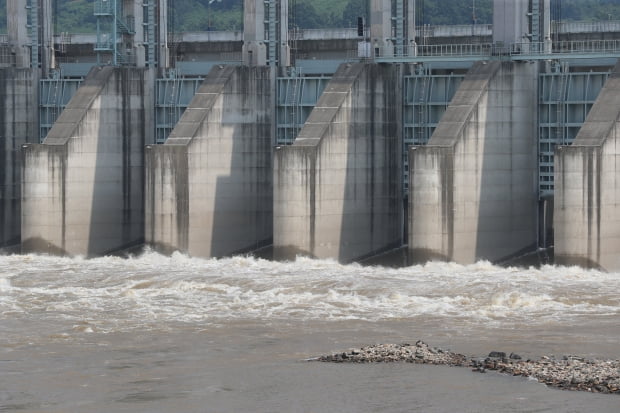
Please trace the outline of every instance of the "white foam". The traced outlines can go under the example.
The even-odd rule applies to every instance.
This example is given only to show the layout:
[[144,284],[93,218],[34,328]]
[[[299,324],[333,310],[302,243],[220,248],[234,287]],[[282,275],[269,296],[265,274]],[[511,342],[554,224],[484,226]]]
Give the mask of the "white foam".
[[[59,316],[129,328],[140,324],[167,320],[194,323],[219,323],[234,319],[284,319],[301,320],[324,319],[349,320],[413,319],[417,317],[456,318],[473,323],[484,321],[523,321],[541,323],[562,318],[568,322],[575,317],[620,314],[620,275],[570,267],[546,266],[540,269],[501,268],[484,261],[466,266],[450,263],[431,263],[399,269],[342,265],[332,261],[300,258],[293,262],[280,263],[245,257],[219,259],[195,259],[178,253],[168,257],[148,251],[141,256],[128,259],[107,257],[89,260],[30,255],[0,256],[0,313],[17,309],[29,313],[44,311],[48,317]],[[104,324],[96,331],[106,331]]]
[[7,278],[0,278],[0,293],[6,292],[10,291],[12,287],[11,286],[10,280]]

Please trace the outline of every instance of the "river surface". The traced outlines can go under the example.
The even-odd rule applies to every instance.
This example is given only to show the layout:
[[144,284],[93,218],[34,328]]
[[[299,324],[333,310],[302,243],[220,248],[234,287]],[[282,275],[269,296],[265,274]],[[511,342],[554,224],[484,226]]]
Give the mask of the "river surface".
[[572,354],[595,358],[620,358],[620,274],[584,270],[576,267],[502,268],[483,262],[468,266],[438,263],[396,269],[377,266],[341,265],[334,262],[299,258],[295,262],[281,263],[246,257],[215,260],[194,259],[178,254],[168,257],[150,252],[131,258],[108,257],[89,260],[30,255],[0,255],[0,412],[389,412],[619,412],[620,396],[552,390],[534,381],[491,373],[473,373],[469,369],[399,364],[344,365],[302,361],[313,356],[372,344],[422,341],[468,355],[485,355],[494,350],[517,353],[525,357]]

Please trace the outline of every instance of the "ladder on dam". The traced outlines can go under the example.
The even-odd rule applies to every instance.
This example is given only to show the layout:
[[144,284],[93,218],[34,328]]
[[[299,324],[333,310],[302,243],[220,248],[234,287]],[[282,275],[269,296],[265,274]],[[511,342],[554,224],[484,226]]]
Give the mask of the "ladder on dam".
[[409,165],[408,158],[408,146],[417,146],[427,144],[464,77],[464,73],[454,72],[444,73],[434,72],[428,68],[419,67],[415,74],[404,77],[403,100],[403,189],[405,196],[408,192]]
[[539,74],[539,94],[538,167],[539,197],[542,198],[554,194],[554,155],[555,147],[559,145],[570,145],[578,133],[611,71],[570,71],[568,65],[557,64],[550,72]]
[[277,82],[276,119],[277,124],[276,131],[276,145],[288,145],[293,144],[296,137],[306,121],[312,110],[316,105],[321,95],[325,89],[331,77],[325,76],[303,76],[297,71],[286,77],[278,77]]
[[[131,35],[135,34],[135,20],[133,16],[125,16],[123,12],[123,4],[122,0],[94,0],[94,15],[97,21],[96,42],[94,50],[97,54],[98,63],[106,63],[114,66],[134,63],[134,57],[130,48],[126,48],[123,40],[126,35]],[[107,56],[111,56],[109,61],[106,61]]]
[[145,62],[150,67],[155,67],[157,62],[156,50],[158,50],[156,46],[156,28],[157,24],[156,15],[156,7],[155,0],[144,0],[143,5],[143,15],[146,17],[143,22],[145,39],[144,43],[146,47],[145,50]]
[[177,76],[173,70],[170,69],[168,77],[157,79],[155,87],[155,131],[156,135],[155,140],[157,144],[163,144],[189,105],[191,101],[204,79],[203,77],[185,77]]
[[41,79],[39,83],[39,141],[43,142],[49,131],[73,96],[77,91],[83,81],[83,78],[62,78],[58,72],[54,72],[52,78],[46,79]]
[[27,22],[28,34],[31,40],[30,47],[31,63],[31,67],[38,68],[40,63],[39,54],[39,9],[37,0],[27,0],[25,6],[28,11],[27,16]]

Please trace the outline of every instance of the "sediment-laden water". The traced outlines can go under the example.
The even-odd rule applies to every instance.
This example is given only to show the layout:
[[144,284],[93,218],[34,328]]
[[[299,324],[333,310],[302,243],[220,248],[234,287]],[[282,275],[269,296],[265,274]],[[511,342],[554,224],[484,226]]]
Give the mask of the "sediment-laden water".
[[567,392],[547,388],[534,381],[491,373],[473,374],[470,370],[405,364],[335,365],[302,362],[306,358],[346,348],[382,343],[423,341],[465,354],[484,355],[494,350],[518,353],[525,357],[572,354],[592,358],[620,359],[620,274],[586,270],[576,267],[502,268],[483,262],[469,266],[441,263],[402,268],[368,267],[301,258],[294,262],[280,263],[245,257],[205,261],[177,254],[168,257],[149,252],[130,259],[111,257],[87,260],[28,255],[0,256],[0,411],[33,412],[255,412],[560,411],[617,411],[618,396]]

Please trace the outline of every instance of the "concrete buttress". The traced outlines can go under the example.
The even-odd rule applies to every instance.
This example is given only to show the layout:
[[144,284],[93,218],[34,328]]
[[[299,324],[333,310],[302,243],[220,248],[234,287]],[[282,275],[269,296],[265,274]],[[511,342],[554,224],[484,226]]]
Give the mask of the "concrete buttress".
[[327,86],[292,146],[277,148],[274,159],[274,257],[278,259],[293,259],[299,254],[319,258],[330,258],[345,262],[357,260],[402,244],[402,205],[400,155],[397,120],[399,115],[401,98],[398,85],[401,69],[399,65],[385,65],[356,63],[341,65]]
[[68,255],[95,256],[114,252],[142,243],[144,238],[144,180],[143,176],[145,139],[148,119],[145,107],[145,81],[146,73],[145,69],[102,67],[94,67],[55,123],[42,144],[25,145],[23,152],[22,179],[22,251]]
[[422,262],[434,259],[453,261],[466,264],[482,259],[499,261],[536,247],[537,237],[536,137],[537,117],[537,65],[526,63],[496,62],[483,62],[474,64],[464,79],[427,145],[409,148],[410,171],[409,194],[409,254],[412,262]]
[[554,238],[555,242],[555,260],[559,264],[599,268],[610,271],[620,271],[620,73],[620,61],[614,68],[571,146],[556,147],[555,156]]
[[168,253],[178,251],[199,257],[220,257],[255,250],[272,242],[272,151],[271,126],[272,122],[270,69],[266,67],[230,66],[216,66],[209,73],[164,145],[148,146],[146,153],[146,242],[160,252]]

